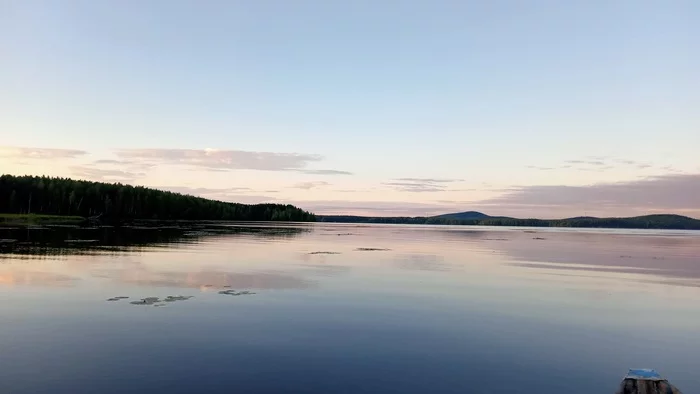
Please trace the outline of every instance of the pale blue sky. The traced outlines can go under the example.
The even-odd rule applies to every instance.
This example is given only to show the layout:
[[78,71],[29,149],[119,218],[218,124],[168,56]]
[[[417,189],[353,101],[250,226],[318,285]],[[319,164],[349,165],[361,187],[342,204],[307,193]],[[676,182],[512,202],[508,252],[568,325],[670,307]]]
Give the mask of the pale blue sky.
[[[287,200],[333,212],[368,203],[396,204],[408,210],[469,208],[520,188],[539,186],[581,186],[639,181],[649,177],[694,176],[700,172],[700,29],[700,2],[694,1],[164,1],[0,1],[0,145],[27,148],[78,149],[89,154],[43,161],[7,153],[0,163],[11,172],[35,172],[109,180],[115,170],[124,171],[122,180],[154,186],[209,189],[198,194],[236,200]],[[249,169],[244,165],[217,165],[217,170],[168,156],[168,149],[270,152],[321,155],[323,160],[309,162],[308,168],[352,172],[349,176]],[[99,166],[94,160],[120,158],[115,150],[160,149],[158,165],[139,170]],[[450,185],[431,190],[429,182],[397,178],[451,179]],[[516,204],[506,209],[538,214],[547,209]],[[659,200],[658,209],[697,210],[700,206],[667,207]],[[154,162],[154,152],[129,159]],[[560,209],[563,215],[581,209],[574,204]],[[602,161],[604,164],[567,163],[571,161]],[[218,161],[231,164],[224,152]],[[247,193],[226,189],[248,187]]]

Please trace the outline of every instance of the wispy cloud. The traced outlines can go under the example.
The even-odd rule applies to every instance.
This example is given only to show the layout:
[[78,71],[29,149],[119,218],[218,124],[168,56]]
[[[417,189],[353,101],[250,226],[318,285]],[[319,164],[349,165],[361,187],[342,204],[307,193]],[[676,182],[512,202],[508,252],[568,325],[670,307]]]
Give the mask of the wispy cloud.
[[565,163],[572,164],[582,164],[594,166],[603,166],[607,163],[606,162],[602,160],[566,160]]
[[204,149],[200,150],[188,149],[127,149],[117,151],[116,155],[122,159],[137,160],[166,165],[185,165],[216,170],[232,170],[241,169],[275,171],[297,171],[311,174],[330,175],[344,175],[349,173],[344,171],[334,170],[315,170],[306,168],[309,164],[322,161],[324,156],[316,154],[285,153],[230,150]]
[[398,178],[392,181],[382,183],[383,186],[389,187],[397,191],[417,193],[420,192],[432,192],[447,191],[450,183],[461,182],[461,179],[430,178]]
[[157,187],[158,189],[171,191],[177,193],[197,196],[205,194],[215,194],[227,193],[248,192],[253,190],[246,187],[216,188],[192,187],[180,186],[160,186],[162,187]]
[[618,168],[629,167],[642,170],[653,169],[669,172],[673,172],[668,166],[656,166],[649,162],[601,156],[590,156],[582,159],[575,159],[565,160],[562,164],[554,165],[527,165],[526,168],[537,170],[546,171],[561,169],[573,169],[577,171],[597,172],[601,172]]
[[402,201],[354,201],[332,200],[325,200],[321,201],[291,201],[291,203],[318,214],[332,215],[332,214],[355,215],[382,216],[427,216],[466,210],[454,204],[426,203],[414,203]]
[[154,164],[145,162],[137,160],[124,160],[102,159],[93,161],[93,164],[97,166],[103,167],[105,166],[109,168],[119,168],[129,172],[137,172],[148,171],[156,165]]
[[134,163],[131,161],[122,160],[104,159],[99,159],[101,160],[96,160],[92,163],[96,164],[119,165],[128,165]]
[[[652,168],[655,166],[652,163],[641,161],[626,159],[612,159],[611,162],[612,162],[623,165],[634,167],[640,169],[645,169]],[[657,168],[664,169],[663,167],[659,167]]]
[[[556,167],[549,167],[541,166],[529,165],[525,167],[531,169],[544,170],[542,171],[554,170],[558,168]],[[567,166],[565,167],[570,167],[571,166]],[[564,167],[560,167],[563,168],[565,168]]]
[[672,166],[668,165],[660,168],[668,172],[673,173],[684,173],[684,171],[678,169]]
[[422,183],[400,182],[386,182],[381,185],[387,186],[396,190],[404,192],[437,192],[446,190],[445,186],[428,183]]
[[447,183],[460,182],[464,180],[460,179],[438,178],[398,178],[395,180],[400,181],[420,183]]
[[[291,171],[305,174],[326,176],[347,175],[353,175],[348,171],[329,169],[321,169],[307,168],[313,163],[321,162],[324,156],[317,154],[283,153],[234,150],[202,149],[122,149],[116,151],[116,159],[106,158],[95,160],[91,163],[99,167],[105,166],[109,168],[118,166],[127,172],[140,171],[145,171],[157,165],[185,165],[193,169],[220,172],[245,169],[250,170],[277,171]],[[0,158],[13,159],[15,163],[26,163],[31,160],[42,160],[75,159],[90,154],[86,151],[74,149],[62,149],[26,147],[0,146]]]
[[215,188],[176,186],[152,186],[153,188],[171,191],[177,193],[201,197],[229,202],[246,203],[253,203],[272,202],[278,200],[274,197],[260,194],[257,193],[272,193],[277,191],[259,191],[244,187]]
[[565,160],[563,164],[552,166],[545,166],[531,165],[525,167],[527,168],[546,171],[561,169],[573,169],[578,171],[595,172],[601,172],[615,168],[612,161],[608,158],[600,156],[594,156],[584,159],[577,159]]
[[142,172],[134,172],[112,169],[103,169],[85,166],[73,166],[69,169],[74,176],[95,181],[118,182],[131,182],[146,175]]
[[47,148],[25,147],[0,146],[0,157],[3,158],[30,159],[46,160],[61,159],[71,159],[86,155],[87,151],[71,149],[59,149]]
[[308,182],[304,182],[298,183],[290,187],[293,188],[308,190],[316,188],[324,187],[329,185],[329,183],[324,181],[312,181]]
[[298,171],[306,174],[321,175],[352,175],[352,173],[347,171],[333,170],[323,169],[319,169],[321,170],[298,170]]

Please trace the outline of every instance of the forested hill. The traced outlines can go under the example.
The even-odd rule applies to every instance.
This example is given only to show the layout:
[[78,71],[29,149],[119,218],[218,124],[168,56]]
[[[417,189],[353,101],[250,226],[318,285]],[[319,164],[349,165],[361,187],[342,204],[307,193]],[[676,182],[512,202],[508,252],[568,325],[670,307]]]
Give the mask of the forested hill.
[[494,217],[481,214],[477,215],[471,214],[479,218],[466,219],[455,219],[461,214],[451,214],[429,217],[374,217],[352,216],[319,216],[317,220],[326,222],[363,223],[414,224],[451,225],[513,226],[526,227],[566,227],[652,229],[685,229],[700,230],[700,220],[678,215],[652,215],[623,218],[609,218],[581,217],[551,220],[543,219],[522,219],[506,217]]
[[58,215],[91,217],[96,216],[113,220],[143,219],[178,220],[295,221],[315,221],[314,215],[291,205],[273,204],[264,204],[250,205],[224,202],[137,186],[104,183],[60,178],[1,175],[0,180],[0,213]]

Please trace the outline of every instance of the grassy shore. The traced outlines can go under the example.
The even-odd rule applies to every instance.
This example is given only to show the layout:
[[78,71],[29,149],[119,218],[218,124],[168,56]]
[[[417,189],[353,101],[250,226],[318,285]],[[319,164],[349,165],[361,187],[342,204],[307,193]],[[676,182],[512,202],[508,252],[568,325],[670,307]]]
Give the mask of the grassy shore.
[[78,216],[47,215],[37,214],[18,214],[0,213],[0,223],[27,224],[38,224],[36,223],[46,224],[55,223],[53,224],[65,223],[69,223],[73,224],[81,222],[85,220],[85,218]]

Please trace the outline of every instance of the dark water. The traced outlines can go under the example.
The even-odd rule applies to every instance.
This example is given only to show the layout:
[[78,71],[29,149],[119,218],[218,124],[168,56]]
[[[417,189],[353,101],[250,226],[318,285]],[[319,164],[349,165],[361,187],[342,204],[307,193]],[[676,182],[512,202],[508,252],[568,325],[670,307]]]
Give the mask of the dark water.
[[[686,393],[700,392],[700,232],[578,231],[411,226],[293,225],[214,226],[210,224],[155,229],[135,228],[27,228],[0,229],[0,276],[0,392],[5,393],[354,393],[563,393],[613,393],[628,367],[655,367]],[[163,303],[162,307],[129,304],[136,299],[179,295],[194,297],[189,300]],[[238,296],[218,293],[227,290],[255,292]],[[105,301],[114,296],[130,296],[122,301]]]

